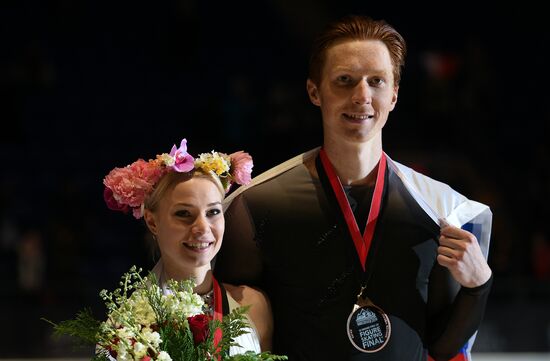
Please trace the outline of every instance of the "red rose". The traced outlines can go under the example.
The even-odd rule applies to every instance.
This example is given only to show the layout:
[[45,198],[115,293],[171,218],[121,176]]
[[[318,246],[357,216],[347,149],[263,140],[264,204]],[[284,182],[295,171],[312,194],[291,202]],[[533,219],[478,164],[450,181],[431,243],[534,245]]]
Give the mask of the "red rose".
[[208,338],[209,334],[209,323],[211,319],[210,317],[204,314],[197,314],[199,315],[192,316],[187,318],[190,328],[192,332],[195,345],[197,345],[203,342]]

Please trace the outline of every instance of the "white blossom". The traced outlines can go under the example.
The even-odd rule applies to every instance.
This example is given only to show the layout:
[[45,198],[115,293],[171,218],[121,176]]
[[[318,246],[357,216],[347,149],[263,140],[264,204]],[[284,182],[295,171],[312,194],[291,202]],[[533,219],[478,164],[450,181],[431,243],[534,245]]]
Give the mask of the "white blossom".
[[135,342],[133,346],[134,356],[135,358],[140,359],[147,354],[147,346],[140,342]]
[[116,329],[115,334],[116,332],[116,337],[122,340],[129,339],[131,339],[135,337],[135,332],[132,330],[126,327],[122,327],[118,329]]
[[119,361],[134,361],[134,360],[133,356],[129,353],[128,353],[126,349],[122,349],[118,351],[117,350],[117,355],[116,360]]
[[171,357],[170,356],[167,352],[163,351],[161,351],[158,356],[157,359],[159,361],[172,361]]
[[129,305],[137,323],[145,326],[149,326],[156,322],[156,315],[147,298],[141,291],[137,291],[132,294],[129,300]]
[[157,349],[159,345],[162,341],[159,333],[155,331],[153,331],[149,328],[147,327],[142,330],[142,331],[141,335],[145,341],[153,347]]

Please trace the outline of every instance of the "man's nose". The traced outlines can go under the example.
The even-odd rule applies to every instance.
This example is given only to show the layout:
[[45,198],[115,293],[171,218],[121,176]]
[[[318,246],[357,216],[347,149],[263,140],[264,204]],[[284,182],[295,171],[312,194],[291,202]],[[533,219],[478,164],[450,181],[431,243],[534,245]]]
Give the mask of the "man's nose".
[[369,85],[366,80],[360,80],[356,85],[353,90],[352,100],[354,104],[355,104],[359,105],[370,104],[372,100],[372,94]]

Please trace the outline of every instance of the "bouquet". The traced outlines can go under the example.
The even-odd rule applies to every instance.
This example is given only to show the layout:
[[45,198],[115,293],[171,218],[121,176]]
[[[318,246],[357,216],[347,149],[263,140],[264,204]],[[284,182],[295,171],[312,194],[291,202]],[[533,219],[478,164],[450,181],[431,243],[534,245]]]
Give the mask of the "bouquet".
[[95,345],[96,352],[92,360],[150,361],[217,360],[287,360],[286,356],[274,355],[268,352],[256,353],[250,351],[239,355],[229,356],[229,347],[238,345],[232,339],[247,332],[248,325],[245,316],[248,306],[237,308],[220,320],[214,319],[203,311],[204,300],[193,291],[195,284],[192,279],[182,281],[168,280],[166,294],[158,284],[155,276],[152,272],[146,277],[140,276],[141,270],[134,266],[121,277],[120,287],[111,292],[103,290],[99,293],[107,308],[107,318],[104,322],[95,319],[90,309],[81,310],[74,319],[63,321],[57,324],[45,319],[54,326],[54,335],[69,335],[77,338],[81,344]]

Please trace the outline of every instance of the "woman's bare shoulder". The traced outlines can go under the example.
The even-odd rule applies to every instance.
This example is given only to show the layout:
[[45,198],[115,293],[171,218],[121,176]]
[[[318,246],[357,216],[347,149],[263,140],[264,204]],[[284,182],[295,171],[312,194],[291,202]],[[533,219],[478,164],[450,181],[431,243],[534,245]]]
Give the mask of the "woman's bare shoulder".
[[273,322],[270,303],[268,297],[262,290],[252,287],[244,285],[239,285],[223,284],[226,290],[233,299],[242,306],[249,306],[248,314],[255,327],[259,337],[260,344],[262,351],[271,351],[271,341],[273,330]]
[[264,292],[257,288],[252,287],[245,285],[236,285],[228,284],[224,283],[223,285],[226,290],[231,296],[237,302],[242,305],[262,303],[267,302],[267,297]]

